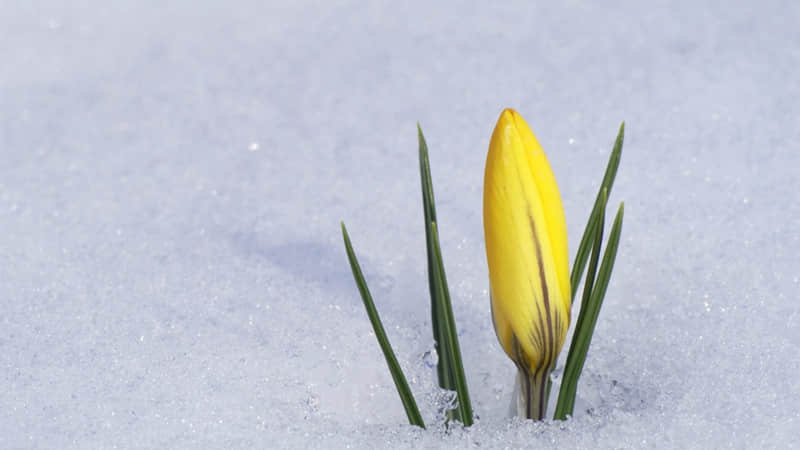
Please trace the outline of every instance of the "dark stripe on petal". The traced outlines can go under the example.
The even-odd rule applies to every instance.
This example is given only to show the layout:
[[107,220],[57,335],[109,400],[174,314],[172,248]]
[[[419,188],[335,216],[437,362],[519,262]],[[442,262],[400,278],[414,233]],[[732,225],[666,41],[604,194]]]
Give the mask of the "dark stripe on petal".
[[536,330],[540,344],[539,351],[541,358],[537,363],[536,369],[547,364],[548,350],[549,345],[546,338],[547,331],[545,326],[544,317],[545,314],[541,310],[540,302],[536,301],[535,303],[538,314],[537,318],[538,320],[538,327],[535,323],[533,328]]
[[546,343],[544,337],[544,323],[542,317],[543,316],[540,303],[534,299],[533,303],[537,311],[538,327],[536,323],[531,324],[530,340],[539,353],[539,354],[543,355],[546,349]]
[[527,371],[527,367],[523,353],[520,345],[516,336],[512,331],[511,340],[512,353],[513,355],[513,360],[518,369],[523,371]]
[[550,309],[549,292],[545,274],[543,259],[538,237],[532,215],[529,216],[538,265],[539,276],[542,288],[542,298],[546,316],[547,325],[546,329],[548,340],[548,354],[545,362],[548,367],[555,353],[555,348],[554,333]]

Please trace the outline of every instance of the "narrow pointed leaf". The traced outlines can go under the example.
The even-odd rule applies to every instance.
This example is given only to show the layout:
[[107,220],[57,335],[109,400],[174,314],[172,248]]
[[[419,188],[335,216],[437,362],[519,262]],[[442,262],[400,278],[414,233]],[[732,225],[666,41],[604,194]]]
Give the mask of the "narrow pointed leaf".
[[[599,219],[595,227],[595,236],[593,242],[592,252],[590,257],[583,289],[583,293],[581,303],[581,311],[586,310],[593,288],[596,276],[603,237],[607,200],[607,190],[604,189],[600,212]],[[586,316],[583,314],[579,314],[579,318],[576,325],[576,329],[580,328],[581,322],[580,318]]]
[[473,416],[469,394],[463,367],[451,302],[442,259],[436,222],[431,222],[431,231],[435,278],[436,300],[439,304],[439,310],[442,314],[440,323],[446,343],[447,354],[440,355],[440,361],[447,358],[451,371],[451,376],[454,382],[457,395],[456,419],[460,420],[465,426],[473,425]]
[[385,358],[410,423],[425,428],[424,422],[405,377],[392,349],[382,324],[353,249],[344,223],[341,223],[342,232],[348,258],[354,278],[360,292],[366,310],[375,334]]
[[[621,203],[614,221],[606,248],[589,301],[586,307],[586,317],[579,327],[575,329],[575,333],[578,337],[574,342],[574,348],[570,348],[570,354],[568,358],[573,357],[572,367],[565,367],[565,373],[561,389],[555,419],[563,419],[573,413],[577,385],[591,341],[598,315],[604,299],[615,261],[621,232],[624,212],[624,203]],[[576,354],[572,356],[573,350]]]
[[597,270],[597,266],[602,242],[607,196],[607,190],[603,189],[603,193],[598,225],[595,229],[591,254],[589,265],[583,287],[583,293],[580,311],[576,323],[562,378],[562,382],[554,415],[555,420],[564,420],[568,411],[572,411],[574,406],[575,388],[577,381],[576,371],[578,354],[578,342],[582,337],[578,330],[583,329],[586,318],[590,313],[588,307]]
[[620,161],[624,138],[624,133],[625,123],[622,122],[608,161],[605,173],[596,198],[595,202],[580,243],[573,264],[570,278],[571,284],[571,289],[573,300],[591,249],[595,228],[599,221],[600,206],[602,193],[606,189],[608,197],[610,195]]
[[438,296],[434,256],[432,230],[432,224],[437,221],[435,207],[433,188],[431,179],[427,145],[421,127],[417,123],[419,146],[419,159],[426,241],[428,276],[431,305],[431,318],[436,351],[438,356],[437,369],[437,374],[440,388],[451,390],[456,390],[455,382],[452,376],[453,371],[450,365],[450,361],[447,355],[450,351],[447,346],[447,340],[442,323],[443,315],[441,308],[442,302],[436,300]]

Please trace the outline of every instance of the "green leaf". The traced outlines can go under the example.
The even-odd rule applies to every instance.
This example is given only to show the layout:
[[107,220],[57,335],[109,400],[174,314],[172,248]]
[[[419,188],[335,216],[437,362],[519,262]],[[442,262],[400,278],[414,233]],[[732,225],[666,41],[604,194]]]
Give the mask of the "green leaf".
[[432,232],[432,224],[437,221],[435,207],[433,188],[431,179],[427,145],[421,127],[417,123],[419,146],[419,158],[423,205],[427,255],[428,278],[431,307],[431,319],[435,349],[438,355],[437,370],[437,375],[440,387],[452,391],[456,390],[455,381],[452,377],[452,371],[449,360],[446,356],[449,351],[447,347],[447,339],[442,325],[443,315],[441,308],[441,302],[437,300],[437,285],[435,267]]
[[425,428],[423,420],[411,391],[386,335],[365,280],[354,252],[345,225],[341,222],[342,232],[347,254],[354,278],[360,292],[366,310],[375,334],[385,358],[410,423]]
[[[562,420],[573,413],[578,380],[581,374],[595,328],[600,309],[604,299],[615,261],[622,227],[624,208],[624,203],[621,203],[614,221],[600,267],[597,273],[596,283],[593,287],[588,301],[580,313],[579,322],[576,327],[565,368],[554,419]],[[593,259],[597,258],[596,254],[599,254],[599,233],[597,233],[595,242],[593,246]],[[601,218],[605,215],[601,214]]]
[[570,278],[571,282],[571,291],[573,300],[590,252],[596,227],[599,221],[601,197],[604,190],[610,195],[620,161],[624,138],[624,133],[625,123],[622,122],[609,159],[604,176],[597,195],[595,202],[580,243],[573,264]]
[[576,386],[575,372],[577,355],[578,341],[584,336],[577,330],[582,330],[589,311],[588,305],[596,275],[603,234],[607,196],[607,190],[603,189],[602,193],[599,226],[595,227],[595,231],[592,242],[591,255],[585,281],[583,287],[583,293],[580,311],[577,319],[564,370],[561,387],[554,416],[555,420],[564,420],[568,410],[572,412],[575,394],[573,387]]
[[455,409],[448,412],[448,416],[461,421],[466,427],[473,423],[472,409],[463,367],[447,281],[438,238],[434,197],[427,146],[421,127],[417,123],[419,143],[419,158],[426,240],[429,288],[431,300],[431,311],[433,334],[438,355],[437,372],[440,388],[457,391],[457,405]]
[[434,267],[437,296],[436,300],[442,313],[440,325],[444,331],[447,353],[440,356],[440,361],[447,358],[451,371],[450,375],[454,382],[457,395],[456,419],[460,420],[465,426],[473,425],[473,418],[471,404],[464,372],[453,312],[440,249],[437,227],[434,221],[431,232],[434,254]]
[[[591,254],[585,280],[584,282],[580,313],[577,320],[575,330],[580,329],[582,325],[583,321],[586,316],[583,312],[587,310],[587,306],[590,298],[595,280],[603,236],[607,201],[607,191],[605,188],[602,193],[602,199],[599,219],[597,224],[594,228],[595,232]],[[573,344],[574,339],[577,334],[573,334]]]

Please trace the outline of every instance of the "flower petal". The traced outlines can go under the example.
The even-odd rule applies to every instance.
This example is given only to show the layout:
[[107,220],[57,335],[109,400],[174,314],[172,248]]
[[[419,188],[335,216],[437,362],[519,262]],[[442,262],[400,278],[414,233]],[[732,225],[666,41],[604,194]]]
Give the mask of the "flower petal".
[[570,301],[565,218],[556,182],[541,146],[522,117],[510,108],[502,112],[492,136],[486,163],[484,186],[484,226],[491,290],[493,319],[498,338],[505,351],[521,369],[531,373],[552,368],[565,338],[569,322]]

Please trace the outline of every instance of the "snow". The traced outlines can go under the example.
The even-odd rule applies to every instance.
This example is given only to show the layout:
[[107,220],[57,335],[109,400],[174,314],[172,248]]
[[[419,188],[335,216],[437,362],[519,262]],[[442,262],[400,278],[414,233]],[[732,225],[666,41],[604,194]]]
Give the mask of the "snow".
[[[581,1],[469,5],[390,2],[114,2],[82,1],[4,3],[0,17],[0,409],[0,448],[787,448],[800,439],[800,389],[795,379],[800,369],[800,262],[799,154],[800,7],[794,4],[735,2],[621,2],[613,6]],[[571,252],[575,250],[620,121],[626,120],[626,141],[612,203],[627,202],[618,261],[578,391],[576,415],[567,422],[532,423],[506,417],[515,370],[498,345],[490,322],[480,208],[484,159],[491,129],[504,106],[518,109],[538,135],[559,181],[568,220]],[[445,261],[477,425],[446,432],[436,416],[440,399],[426,355],[431,345],[415,123],[419,121],[428,139]],[[425,431],[409,427],[348,269],[338,221],[345,220],[388,334],[430,426]]]

